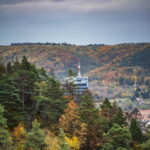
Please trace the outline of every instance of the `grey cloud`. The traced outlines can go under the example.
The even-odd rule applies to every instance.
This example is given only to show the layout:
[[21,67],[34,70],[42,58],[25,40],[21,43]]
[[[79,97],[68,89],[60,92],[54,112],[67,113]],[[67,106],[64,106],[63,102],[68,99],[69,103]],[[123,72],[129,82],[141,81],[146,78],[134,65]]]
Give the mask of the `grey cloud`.
[[[4,17],[5,18],[13,16],[20,16],[22,15],[28,17],[37,17],[37,18],[56,16],[57,14],[57,17],[64,15],[70,14],[68,15],[74,14],[83,14],[88,15],[92,13],[101,14],[105,14],[122,13],[127,13],[127,14],[131,12],[137,14],[139,14],[137,13],[149,15],[150,9],[150,1],[148,0],[98,0],[0,0],[0,4],[4,5],[0,5],[0,17]],[[8,4],[10,5],[5,5]]]
[[21,3],[32,2],[36,2],[34,3],[41,1],[45,2],[46,1],[59,2],[66,1],[64,0],[0,0],[0,4],[16,4]]
[[0,4],[15,4],[25,2],[30,2],[34,0],[0,0]]

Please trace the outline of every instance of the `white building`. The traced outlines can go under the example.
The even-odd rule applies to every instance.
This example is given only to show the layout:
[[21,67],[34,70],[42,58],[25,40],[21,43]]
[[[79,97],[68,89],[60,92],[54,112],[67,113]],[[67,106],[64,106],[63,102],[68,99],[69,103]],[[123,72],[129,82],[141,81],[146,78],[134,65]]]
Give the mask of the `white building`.
[[81,66],[80,68],[80,62],[78,65],[78,75],[77,76],[67,77],[65,79],[65,83],[71,83],[75,86],[74,89],[75,94],[82,94],[83,92],[88,90],[88,77],[84,76],[81,75],[81,71],[80,70]]

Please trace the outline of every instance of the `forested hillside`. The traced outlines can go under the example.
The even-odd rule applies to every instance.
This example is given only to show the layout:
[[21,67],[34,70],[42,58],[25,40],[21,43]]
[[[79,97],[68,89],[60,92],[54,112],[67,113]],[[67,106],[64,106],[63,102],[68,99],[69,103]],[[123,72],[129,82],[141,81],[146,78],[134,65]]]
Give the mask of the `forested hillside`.
[[[136,101],[137,95],[149,105],[150,92],[149,88],[150,82],[150,43],[139,43],[135,44],[133,43],[129,44],[109,45],[92,45],[82,46],[72,45],[64,43],[60,44],[50,43],[40,44],[42,43],[26,43],[24,44],[13,44],[10,46],[0,46],[0,53],[1,63],[7,64],[9,61],[12,62],[16,60],[16,59],[21,60],[22,56],[26,56],[30,62],[36,65],[42,67],[50,74],[55,74],[57,78],[61,81],[67,75],[67,71],[70,69],[77,71],[77,67],[78,59],[80,59],[81,65],[81,70],[82,74],[86,74],[89,78],[90,84],[90,89],[95,95],[95,97],[100,97],[104,98],[107,97],[112,99],[117,98],[125,98],[129,100],[127,107],[132,106],[132,101],[140,103]],[[139,95],[137,93],[137,88],[141,91]]]
[[103,100],[100,106],[96,108],[94,104],[94,100],[90,92],[88,91],[79,95],[79,101],[75,103],[74,100],[74,95],[71,94],[66,96],[63,88],[58,80],[52,76],[47,75],[44,69],[37,67],[29,62],[24,55],[20,61],[16,60],[12,63],[7,63],[6,66],[2,64],[0,66],[0,150],[140,150],[148,150],[150,143],[150,133],[149,128],[144,128],[142,133],[142,131],[136,117],[131,117],[139,112],[134,110],[130,113],[123,113],[122,109],[115,103],[110,103],[108,99]]

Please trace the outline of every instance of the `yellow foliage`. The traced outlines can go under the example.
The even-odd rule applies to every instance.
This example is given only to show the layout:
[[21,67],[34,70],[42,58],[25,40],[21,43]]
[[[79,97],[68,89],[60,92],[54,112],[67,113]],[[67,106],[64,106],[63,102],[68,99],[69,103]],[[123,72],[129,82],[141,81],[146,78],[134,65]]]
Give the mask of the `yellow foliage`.
[[69,138],[70,137],[76,137],[81,141],[83,142],[80,144],[84,144],[86,135],[87,135],[87,124],[84,123],[80,121],[80,116],[78,110],[78,106],[74,101],[70,101],[68,104],[68,108],[66,109],[64,114],[60,117],[59,122],[59,127],[63,129],[63,130]]
[[59,142],[59,138],[49,131],[48,130],[48,134],[46,136],[45,140],[46,146],[47,144],[46,150],[60,150],[61,149],[60,146]]
[[135,82],[133,83],[137,83],[137,76],[136,75],[132,75],[131,77],[131,81],[132,80]]
[[68,107],[65,111],[65,115],[64,113],[60,118],[59,123],[60,121],[60,127],[63,128],[63,129],[65,132],[72,131],[77,128],[73,128],[76,127],[80,124],[79,117],[80,119],[80,117],[77,111],[78,106],[77,105],[75,102],[71,101],[70,101],[68,105]]
[[75,136],[71,138],[65,137],[65,140],[66,142],[69,146],[71,148],[74,150],[79,150],[80,148],[80,143],[79,139]]
[[21,138],[25,136],[26,135],[26,131],[23,125],[24,124],[20,124],[16,127],[15,127],[13,135],[18,139],[19,138]]

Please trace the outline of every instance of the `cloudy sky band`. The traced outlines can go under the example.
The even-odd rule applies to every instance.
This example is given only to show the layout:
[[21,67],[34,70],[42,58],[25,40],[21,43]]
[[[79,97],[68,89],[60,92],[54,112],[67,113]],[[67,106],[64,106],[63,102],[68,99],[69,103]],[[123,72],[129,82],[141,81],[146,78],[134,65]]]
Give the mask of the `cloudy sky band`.
[[[148,28],[150,24],[150,0],[0,0],[0,31],[4,37],[2,39],[0,36],[0,43],[8,43],[12,41],[17,41],[21,37],[23,41],[27,39],[34,41],[34,31],[39,35],[43,35],[46,37],[39,37],[39,41],[44,39],[48,41],[51,40],[57,41],[57,37],[59,36],[58,40],[61,41],[80,43],[85,43],[96,40],[95,42],[103,41],[107,43],[114,43],[121,42],[143,41],[149,41],[150,37],[148,35],[150,32]],[[48,38],[48,35],[43,34],[42,31],[47,29],[47,33],[51,33],[51,37]],[[21,29],[22,33],[18,33],[14,38],[14,34],[17,30]],[[28,39],[25,32],[30,31],[31,36]],[[66,26],[67,26],[72,34],[66,33],[68,32]],[[139,33],[139,37],[135,37]],[[131,32],[127,34],[127,31]],[[127,36],[130,34],[130,38]],[[72,40],[67,40],[72,38],[73,36]],[[126,36],[122,37],[121,35]],[[98,33],[98,35],[95,34]]]

